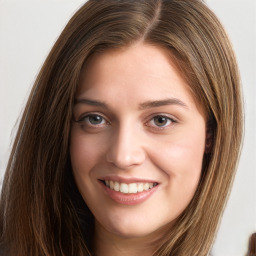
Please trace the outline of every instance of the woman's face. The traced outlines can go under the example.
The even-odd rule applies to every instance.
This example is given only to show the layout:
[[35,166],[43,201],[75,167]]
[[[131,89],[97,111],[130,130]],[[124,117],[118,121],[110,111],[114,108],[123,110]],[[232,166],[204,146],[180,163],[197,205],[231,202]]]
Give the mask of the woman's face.
[[83,69],[74,107],[74,119],[77,121],[72,124],[70,143],[70,152],[73,171],[76,183],[83,198],[95,217],[97,229],[124,237],[143,237],[159,231],[177,218],[191,201],[199,182],[205,148],[206,124],[204,112],[196,103],[190,92],[186,83],[179,74],[166,51],[155,46],[139,43],[123,49],[113,50],[95,54]]

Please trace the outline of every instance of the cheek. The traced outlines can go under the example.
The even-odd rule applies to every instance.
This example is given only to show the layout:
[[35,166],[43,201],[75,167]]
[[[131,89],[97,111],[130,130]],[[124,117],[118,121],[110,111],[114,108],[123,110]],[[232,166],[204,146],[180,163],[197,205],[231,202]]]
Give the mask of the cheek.
[[164,173],[165,177],[163,184],[164,189],[163,189],[165,198],[168,198],[168,203],[166,207],[177,217],[187,206],[192,199],[197,188],[201,176],[202,164],[204,153],[204,137],[198,133],[198,137],[194,132],[193,136],[180,138],[176,140],[167,140],[158,144],[161,149],[151,154],[153,160],[160,170]]
[[192,173],[196,172],[201,171],[202,162],[204,153],[204,142],[203,142],[199,140],[195,140],[192,138],[187,138],[182,140],[177,143],[172,143],[165,148],[166,155],[168,155],[168,160],[172,166],[177,167],[178,170],[179,168],[179,173]]
[[90,167],[94,165],[103,153],[103,145],[105,145],[101,142],[100,144],[100,138],[96,139],[91,137],[92,136],[87,136],[78,130],[78,128],[74,128],[71,130],[70,143],[70,152],[71,162],[73,170],[75,173],[80,172],[85,172],[90,169]]
[[93,171],[100,163],[102,159],[101,154],[102,156],[102,143],[98,143],[98,140],[92,139],[92,136],[88,136],[78,127],[73,127],[71,131],[70,138],[70,156],[73,173],[76,184],[78,188],[86,203],[90,204],[90,200],[88,201],[87,195],[91,195],[94,194],[94,190],[93,177]]
[[[205,142],[204,129],[200,130],[193,131],[193,130],[176,136],[169,139],[168,138],[163,141],[158,142],[158,146],[150,153],[156,164],[165,174],[167,178],[168,184],[172,183],[170,187],[175,188],[179,191],[181,187],[184,191],[194,191],[198,184],[201,174],[202,165],[204,153],[205,146]],[[162,150],[156,150],[156,148],[160,149]]]

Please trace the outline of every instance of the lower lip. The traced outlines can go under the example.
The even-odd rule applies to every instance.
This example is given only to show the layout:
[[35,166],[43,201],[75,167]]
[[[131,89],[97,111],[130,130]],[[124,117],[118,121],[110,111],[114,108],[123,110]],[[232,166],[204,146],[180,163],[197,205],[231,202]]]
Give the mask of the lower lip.
[[147,200],[147,199],[153,195],[153,193],[157,191],[159,185],[156,186],[146,191],[141,192],[137,193],[129,193],[125,194],[111,189],[105,185],[101,182],[100,182],[105,191],[111,199],[120,204],[127,205],[136,205],[142,203]]

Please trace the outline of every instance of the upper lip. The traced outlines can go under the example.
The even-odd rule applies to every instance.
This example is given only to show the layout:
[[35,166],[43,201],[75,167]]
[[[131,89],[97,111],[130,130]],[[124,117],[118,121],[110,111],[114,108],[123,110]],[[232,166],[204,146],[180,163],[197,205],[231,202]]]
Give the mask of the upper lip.
[[107,176],[99,178],[99,180],[110,181],[115,181],[117,182],[130,184],[131,183],[160,183],[157,181],[152,179],[131,177],[112,176]]

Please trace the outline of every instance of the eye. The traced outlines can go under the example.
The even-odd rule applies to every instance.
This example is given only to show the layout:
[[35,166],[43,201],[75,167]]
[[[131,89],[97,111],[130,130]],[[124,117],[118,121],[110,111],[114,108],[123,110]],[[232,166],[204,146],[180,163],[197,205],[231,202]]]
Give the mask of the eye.
[[163,116],[157,116],[153,118],[153,121],[155,125],[160,127],[168,125],[170,121],[167,117]]
[[89,115],[85,118],[90,124],[95,125],[99,125],[105,123],[105,121],[103,117],[98,115]]
[[84,123],[91,126],[99,126],[107,124],[107,122],[105,118],[100,115],[96,114],[87,114],[89,115],[84,116],[77,121],[77,122],[82,123]]
[[158,115],[154,116],[148,123],[148,127],[149,126],[156,128],[164,128],[169,126],[177,122],[174,119],[164,115]]

